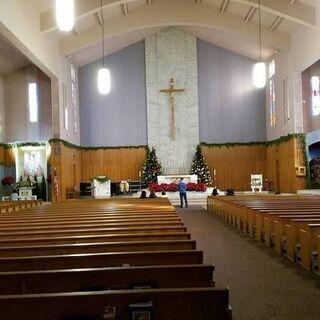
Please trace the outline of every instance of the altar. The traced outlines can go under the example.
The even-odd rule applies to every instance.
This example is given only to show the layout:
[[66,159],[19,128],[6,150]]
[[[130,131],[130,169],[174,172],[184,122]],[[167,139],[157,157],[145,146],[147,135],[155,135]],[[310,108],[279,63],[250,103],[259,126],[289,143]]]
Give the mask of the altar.
[[185,183],[189,183],[189,182],[193,183],[197,183],[197,175],[185,175],[173,174],[171,175],[161,175],[157,177],[158,184],[164,184],[162,183],[168,184],[173,183],[177,183],[179,182],[181,178],[183,178]]
[[111,192],[111,187],[110,180],[108,179],[104,176],[97,176],[99,177],[94,177],[92,183],[92,189],[93,197],[101,199],[102,198],[110,198]]

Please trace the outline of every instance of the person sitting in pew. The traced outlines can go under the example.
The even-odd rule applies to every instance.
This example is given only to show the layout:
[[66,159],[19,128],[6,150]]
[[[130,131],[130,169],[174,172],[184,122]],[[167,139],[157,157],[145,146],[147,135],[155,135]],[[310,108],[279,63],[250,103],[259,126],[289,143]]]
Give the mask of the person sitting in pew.
[[144,189],[141,193],[140,198],[147,198],[147,194],[145,190]]
[[157,197],[154,191],[151,191],[149,197],[150,198],[157,198]]
[[16,189],[14,189],[11,194],[11,200],[15,201],[18,200],[18,194]]

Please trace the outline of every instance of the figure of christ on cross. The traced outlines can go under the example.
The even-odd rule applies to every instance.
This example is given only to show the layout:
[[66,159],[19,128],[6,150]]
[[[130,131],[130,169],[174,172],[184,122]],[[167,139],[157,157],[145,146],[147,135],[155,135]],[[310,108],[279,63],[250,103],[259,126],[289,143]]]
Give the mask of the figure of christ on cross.
[[169,103],[171,111],[171,136],[172,140],[175,140],[175,120],[174,101],[175,103],[174,97],[175,93],[185,92],[185,89],[178,89],[174,88],[174,80],[175,79],[171,78],[170,83],[170,87],[167,89],[161,89],[160,91],[161,93],[165,93],[169,95]]

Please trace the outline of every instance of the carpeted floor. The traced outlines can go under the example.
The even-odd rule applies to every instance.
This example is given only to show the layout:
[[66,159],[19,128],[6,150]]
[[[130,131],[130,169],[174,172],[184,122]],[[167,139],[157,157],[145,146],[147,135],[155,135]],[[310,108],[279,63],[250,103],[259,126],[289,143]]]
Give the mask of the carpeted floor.
[[178,212],[193,238],[197,243],[197,248],[203,250],[205,263],[212,263],[216,267],[215,276],[216,286],[230,288],[230,301],[233,311],[233,320],[320,320],[320,277],[309,272],[290,260],[275,253],[270,249],[227,225],[214,216],[210,215],[200,206],[191,206],[187,208],[176,207]]

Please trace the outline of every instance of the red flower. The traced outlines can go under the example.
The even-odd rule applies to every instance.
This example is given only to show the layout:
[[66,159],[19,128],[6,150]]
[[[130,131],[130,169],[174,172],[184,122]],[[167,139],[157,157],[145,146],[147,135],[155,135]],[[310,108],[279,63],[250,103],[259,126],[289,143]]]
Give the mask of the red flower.
[[3,178],[2,181],[2,185],[12,185],[15,181],[15,179],[11,176],[7,176]]
[[[164,183],[160,184],[156,183],[150,183],[148,186],[148,187],[150,191],[159,192],[165,191],[166,192],[174,192],[178,190],[177,184],[173,182],[173,183],[168,184]],[[202,183],[188,183],[187,186],[187,190],[190,191],[198,191],[202,192],[206,191],[206,185]]]

